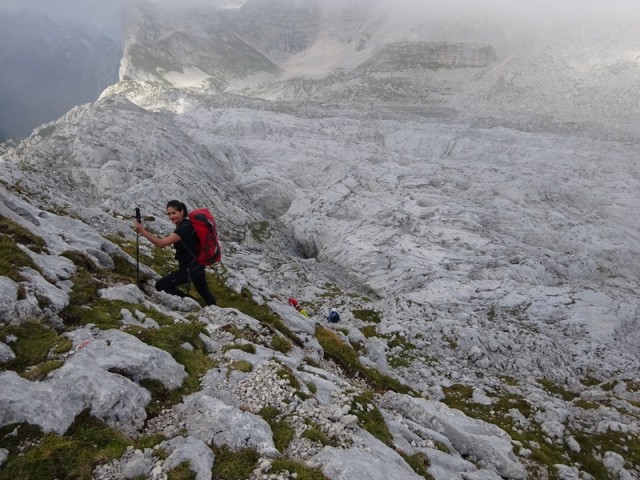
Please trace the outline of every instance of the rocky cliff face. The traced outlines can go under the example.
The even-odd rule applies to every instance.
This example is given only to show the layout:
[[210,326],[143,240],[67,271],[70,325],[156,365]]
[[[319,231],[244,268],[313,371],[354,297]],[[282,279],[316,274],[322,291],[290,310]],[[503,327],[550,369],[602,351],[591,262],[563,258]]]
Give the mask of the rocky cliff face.
[[[2,245],[16,262],[2,265],[2,325],[0,329],[0,424],[8,431],[29,432],[26,422],[73,439],[87,412],[130,440],[92,472],[95,478],[160,478],[186,460],[199,478],[219,477],[230,451],[252,457],[250,477],[347,478],[589,478],[622,479],[638,477],[639,396],[638,325],[639,231],[633,223],[640,187],[636,136],[615,142],[623,131],[615,127],[589,138],[595,116],[581,117],[579,135],[537,132],[533,121],[513,130],[527,106],[540,100],[534,84],[563,53],[582,48],[574,43],[556,44],[543,59],[531,45],[516,60],[504,57],[505,46],[431,39],[411,31],[393,34],[371,19],[361,20],[370,32],[377,24],[381,35],[335,37],[343,69],[286,78],[319,51],[317,42],[278,64],[279,70],[258,81],[235,70],[224,87],[182,86],[164,69],[146,81],[147,64],[130,65],[135,75],[107,89],[97,102],[76,108],[1,155]],[[142,284],[138,287],[134,270],[135,240],[128,225],[134,206],[141,206],[147,225],[162,234],[172,231],[162,209],[169,198],[180,198],[192,208],[206,206],[216,214],[224,247],[223,265],[210,278],[220,304],[202,309],[194,302],[156,293],[152,282],[170,261],[141,242]],[[130,29],[131,41],[160,56],[154,42],[172,35],[167,23],[145,20]],[[6,472],[22,467],[19,448],[41,448],[37,434],[16,446],[2,429]],[[43,334],[46,354],[27,358],[25,324]],[[477,113],[492,101],[513,106],[494,123]],[[207,21],[189,33],[177,26],[196,60],[205,58],[194,46]],[[607,104],[619,94],[603,73],[600,99]],[[220,39],[236,26],[214,23],[210,37]],[[510,78],[523,98],[495,85],[498,78]],[[324,317],[331,306],[341,311],[341,323],[328,325]],[[295,296],[310,314],[306,318],[286,303]],[[544,131],[564,115],[560,101]],[[53,394],[56,404],[32,401]],[[140,436],[145,447],[132,448]]]

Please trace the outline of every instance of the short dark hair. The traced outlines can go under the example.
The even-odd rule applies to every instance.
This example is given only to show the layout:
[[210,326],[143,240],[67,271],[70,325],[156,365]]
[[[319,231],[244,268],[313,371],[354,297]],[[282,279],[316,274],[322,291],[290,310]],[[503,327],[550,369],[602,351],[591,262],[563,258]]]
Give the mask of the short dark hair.
[[177,200],[172,200],[167,203],[166,209],[170,207],[175,209],[183,213],[186,218],[188,215],[188,210],[185,204]]

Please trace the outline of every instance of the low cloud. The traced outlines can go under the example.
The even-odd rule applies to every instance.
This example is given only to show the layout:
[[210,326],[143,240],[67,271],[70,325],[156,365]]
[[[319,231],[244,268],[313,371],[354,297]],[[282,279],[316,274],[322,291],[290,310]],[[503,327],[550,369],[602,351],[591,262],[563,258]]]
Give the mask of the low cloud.
[[18,11],[23,10],[34,11],[45,14],[55,20],[65,22],[95,26],[108,35],[114,36],[118,34],[121,23],[121,10],[127,0],[3,0],[0,4],[0,11]]
[[[414,22],[459,19],[513,24],[515,26],[575,26],[585,23],[640,22],[640,0],[527,0],[448,0],[444,2],[440,0],[321,0],[320,4],[337,6],[343,8],[351,3],[357,5],[359,9],[380,7],[386,14],[390,13],[400,18],[407,18]],[[122,7],[136,2],[136,0],[1,0],[0,11],[25,9],[34,10],[44,13],[59,21],[82,23],[99,27],[107,34],[116,35],[120,28]],[[146,0],[150,3],[186,9],[193,6],[227,8],[236,8],[247,2],[256,2],[261,0]],[[320,0],[295,0],[300,4]]]

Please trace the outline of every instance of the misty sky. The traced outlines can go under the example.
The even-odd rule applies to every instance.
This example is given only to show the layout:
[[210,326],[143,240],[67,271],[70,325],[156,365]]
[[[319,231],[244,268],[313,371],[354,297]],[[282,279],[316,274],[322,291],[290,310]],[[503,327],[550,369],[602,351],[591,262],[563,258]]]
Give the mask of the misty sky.
[[[379,2],[399,13],[426,15],[430,18],[453,15],[517,22],[567,22],[574,23],[589,20],[599,21],[640,19],[640,0],[448,0],[444,2],[440,0],[371,0],[371,4]],[[46,13],[59,20],[64,20],[98,26],[107,34],[114,36],[118,34],[120,22],[119,10],[125,4],[134,0],[0,0],[0,10],[26,8]],[[247,0],[148,0],[156,3],[183,6],[191,4],[218,6],[238,5]],[[340,0],[339,4],[345,4],[350,0]]]

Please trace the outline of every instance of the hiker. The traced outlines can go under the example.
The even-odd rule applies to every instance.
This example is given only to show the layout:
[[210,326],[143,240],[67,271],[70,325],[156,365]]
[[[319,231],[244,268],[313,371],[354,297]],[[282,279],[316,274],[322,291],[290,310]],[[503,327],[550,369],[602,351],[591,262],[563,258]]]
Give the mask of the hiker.
[[206,279],[205,268],[196,261],[198,241],[188,216],[188,210],[184,203],[177,200],[172,200],[167,203],[166,211],[170,220],[176,227],[175,231],[164,238],[160,238],[146,230],[140,222],[134,220],[134,228],[136,232],[144,237],[157,247],[162,248],[173,244],[176,252],[175,257],[178,262],[179,270],[170,273],[156,282],[155,288],[159,291],[164,291],[170,294],[184,297],[189,296],[176,286],[193,283],[196,290],[203,299],[207,306],[216,304],[215,298],[210,290]]
[[303,315],[303,316],[308,317],[308,313],[298,302],[295,298],[291,297],[288,300],[288,304],[293,307],[296,311]]
[[333,307],[327,316],[327,321],[331,323],[336,323],[340,321],[340,316],[336,309],[334,308]]

